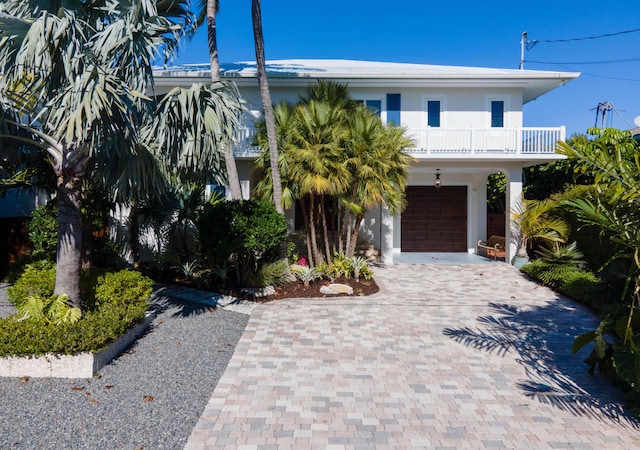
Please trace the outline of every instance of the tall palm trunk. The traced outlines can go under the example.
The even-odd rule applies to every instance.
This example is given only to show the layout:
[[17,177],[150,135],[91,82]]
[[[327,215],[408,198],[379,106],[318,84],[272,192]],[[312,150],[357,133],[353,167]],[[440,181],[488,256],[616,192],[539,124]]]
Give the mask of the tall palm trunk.
[[346,213],[346,208],[343,202],[340,206],[338,234],[338,253],[346,253],[345,243],[346,241],[346,235],[347,231],[345,227]]
[[[216,16],[219,8],[219,0],[207,0],[207,23],[208,45],[210,58],[211,78],[213,82],[220,81],[220,70],[219,57],[217,45],[216,20]],[[226,145],[224,149],[225,164],[227,175],[227,180],[230,192],[226,193],[229,200],[242,199],[241,187],[237,170],[236,162],[234,157],[232,145]]]
[[137,199],[132,199],[130,204],[129,221],[129,231],[132,261],[135,268],[140,267],[140,224],[139,219],[140,219],[138,203]]
[[356,217],[355,222],[353,225],[353,229],[352,233],[349,247],[346,256],[350,257],[354,256],[356,248],[358,235],[359,231],[360,225],[364,217],[364,214],[357,214]]
[[325,261],[329,264],[331,264],[331,255],[329,241],[329,236],[327,223],[326,216],[326,210],[325,206],[326,200],[326,196],[322,195],[319,202],[319,212],[321,223],[323,236],[323,240],[325,253]]
[[[274,111],[269,89],[266,70],[263,31],[262,32],[261,4],[260,0],[252,0],[252,18],[254,37],[259,87],[264,110],[266,131],[268,141],[273,190],[273,199],[275,208],[277,212],[284,215],[284,211],[282,203],[282,189],[281,176],[279,166],[279,153],[277,143],[277,137]],[[280,260],[287,261],[286,240],[279,245],[278,251]],[[291,277],[288,263],[286,269],[287,275]]]
[[82,181],[81,177],[84,173],[83,162],[74,164],[65,159],[58,169],[57,193],[58,201],[58,234],[56,279],[54,293],[57,295],[66,294],[69,298],[70,305],[81,308],[80,283],[80,273],[82,257],[82,216],[81,209]]
[[269,147],[270,163],[272,177],[274,206],[279,213],[284,214],[282,203],[282,190],[280,170],[278,164],[279,154],[278,150],[274,112],[269,89],[266,70],[265,61],[264,41],[262,28],[261,11],[261,4],[260,0],[252,0],[252,17],[254,36],[259,87],[264,110],[266,130]]
[[300,205],[302,213],[304,224],[305,234],[305,238],[307,250],[308,262],[310,267],[315,267],[315,263],[312,250],[311,241],[311,233],[309,215],[309,208],[307,205],[306,197],[302,196],[299,200]]
[[323,259],[321,253],[318,248],[317,241],[317,227],[316,220],[318,207],[317,206],[317,201],[314,194],[310,192],[309,197],[309,223],[311,246],[315,265],[323,264]]

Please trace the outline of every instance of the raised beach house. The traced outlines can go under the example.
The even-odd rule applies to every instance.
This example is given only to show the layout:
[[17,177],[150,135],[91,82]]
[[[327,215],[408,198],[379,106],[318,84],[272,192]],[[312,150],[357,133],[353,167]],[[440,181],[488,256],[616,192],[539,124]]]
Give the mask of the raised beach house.
[[[390,263],[397,252],[475,252],[478,239],[487,239],[486,180],[491,173],[504,172],[507,180],[506,211],[510,211],[522,194],[522,168],[563,158],[554,153],[556,142],[565,139],[565,127],[539,128],[523,127],[523,105],[577,77],[578,73],[337,60],[280,60],[266,63],[273,104],[285,101],[295,103],[308,84],[321,80],[347,84],[351,97],[377,109],[383,122],[401,124],[415,141],[415,147],[408,150],[418,161],[411,169],[406,208],[400,215],[390,216],[384,207],[367,215],[361,236],[381,250],[383,262]],[[256,181],[256,174],[252,162],[259,151],[252,144],[252,121],[261,115],[262,107],[258,87],[255,63],[235,63],[221,66],[222,78],[234,80],[248,108],[242,136],[236,144],[235,153],[244,196],[248,197]],[[185,65],[155,70],[156,92],[161,95],[176,86],[188,86],[195,82],[207,82],[210,78],[209,65]],[[511,214],[505,213],[504,237],[511,243]],[[507,261],[515,255],[513,242],[507,249]],[[294,211],[289,211],[289,225],[293,224]],[[436,175],[439,179],[440,188],[434,186]]]

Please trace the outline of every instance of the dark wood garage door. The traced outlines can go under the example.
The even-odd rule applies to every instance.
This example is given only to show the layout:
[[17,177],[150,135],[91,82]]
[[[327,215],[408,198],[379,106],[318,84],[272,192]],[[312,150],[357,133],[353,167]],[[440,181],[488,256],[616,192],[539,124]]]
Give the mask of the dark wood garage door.
[[430,186],[409,186],[406,191],[407,207],[401,216],[401,252],[467,252],[467,186],[443,186],[438,190]]

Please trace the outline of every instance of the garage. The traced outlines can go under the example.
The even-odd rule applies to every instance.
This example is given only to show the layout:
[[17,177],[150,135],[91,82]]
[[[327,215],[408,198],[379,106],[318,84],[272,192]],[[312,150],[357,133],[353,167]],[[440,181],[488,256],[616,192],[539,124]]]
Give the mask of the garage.
[[409,186],[406,191],[407,205],[401,216],[401,252],[467,252],[467,186],[444,186],[439,189],[431,186]]

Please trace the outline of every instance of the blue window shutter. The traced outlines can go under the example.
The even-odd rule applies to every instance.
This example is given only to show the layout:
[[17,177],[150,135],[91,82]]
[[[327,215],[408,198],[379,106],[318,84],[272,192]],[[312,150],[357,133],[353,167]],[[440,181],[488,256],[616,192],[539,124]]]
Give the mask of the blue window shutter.
[[491,101],[491,127],[504,127],[504,101]]
[[440,127],[440,111],[441,113],[440,105],[440,101],[434,100],[429,100],[427,103],[428,122],[427,125],[431,127]]
[[391,124],[400,125],[401,123],[400,119],[401,107],[401,96],[398,92],[398,94],[387,94],[386,98],[387,102],[387,124]]

